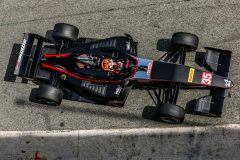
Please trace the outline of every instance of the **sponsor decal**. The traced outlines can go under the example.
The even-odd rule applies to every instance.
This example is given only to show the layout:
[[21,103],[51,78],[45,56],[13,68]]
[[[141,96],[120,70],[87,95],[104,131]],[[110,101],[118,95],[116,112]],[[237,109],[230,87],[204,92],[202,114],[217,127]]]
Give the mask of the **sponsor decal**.
[[25,38],[22,43],[19,55],[18,60],[19,64],[21,62],[22,58],[25,48],[27,40]]
[[189,72],[188,81],[188,82],[192,83],[193,81],[195,70],[194,68],[190,68]]
[[66,80],[67,77],[66,74],[61,74],[60,78],[63,80]]
[[151,76],[150,75],[152,68],[152,63],[148,63],[147,76]]
[[231,87],[231,81],[227,79],[224,79],[225,83],[226,88],[227,87]]
[[122,89],[123,88],[120,87],[116,88],[115,95],[119,95]]
[[206,72],[202,72],[201,83],[201,84],[206,85],[211,85],[212,83],[212,75],[213,77],[212,73]]
[[131,45],[130,42],[127,42],[126,49],[129,50],[131,49]]
[[26,45],[27,40],[25,39],[23,39],[23,42],[22,42],[19,54],[18,61],[17,59],[16,69],[18,70],[20,66],[22,59],[23,55]]

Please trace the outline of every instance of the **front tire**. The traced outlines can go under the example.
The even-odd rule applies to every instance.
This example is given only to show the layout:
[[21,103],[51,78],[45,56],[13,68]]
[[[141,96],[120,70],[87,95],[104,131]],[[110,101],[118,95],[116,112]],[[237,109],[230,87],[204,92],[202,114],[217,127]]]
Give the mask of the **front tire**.
[[38,103],[41,103],[54,106],[60,105],[63,98],[63,91],[60,89],[50,85],[45,84],[41,84],[37,90],[36,93],[36,99]]
[[159,120],[164,122],[169,123],[175,124],[183,122],[185,114],[185,110],[181,107],[173,104],[169,104],[165,103],[164,104],[160,104],[159,108],[158,109],[158,118]]
[[198,47],[199,38],[194,34],[183,32],[177,32],[172,35],[172,46],[179,48],[183,47],[187,50],[185,51],[193,51],[197,49]]

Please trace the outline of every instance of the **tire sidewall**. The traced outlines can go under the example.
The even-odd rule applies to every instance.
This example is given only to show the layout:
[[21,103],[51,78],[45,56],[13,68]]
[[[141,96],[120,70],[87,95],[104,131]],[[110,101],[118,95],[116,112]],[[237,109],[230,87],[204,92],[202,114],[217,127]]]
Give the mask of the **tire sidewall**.
[[47,104],[52,105],[50,104],[54,105],[57,104],[55,105],[60,105],[63,98],[63,91],[60,89],[50,85],[45,84],[41,84],[38,89],[36,94],[36,98],[41,102],[45,102]]

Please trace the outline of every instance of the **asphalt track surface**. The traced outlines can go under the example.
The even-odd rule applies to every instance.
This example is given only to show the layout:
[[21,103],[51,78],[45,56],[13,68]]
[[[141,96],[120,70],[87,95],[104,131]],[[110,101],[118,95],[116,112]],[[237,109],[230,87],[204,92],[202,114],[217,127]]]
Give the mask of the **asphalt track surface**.
[[[0,0],[0,76],[1,80],[0,85],[0,130],[33,130],[92,129],[158,127],[195,126],[204,126],[222,124],[240,123],[240,89],[239,85],[240,79],[240,53],[240,2],[237,0],[201,0],[197,1],[191,0],[95,0],[61,0],[57,1],[45,0],[28,1],[26,0]],[[31,32],[44,35],[47,30],[52,28],[58,22],[70,23],[80,28],[80,36],[102,38],[130,33],[139,43],[139,54],[141,57],[157,59],[165,52],[156,51],[156,45],[159,38],[167,39],[171,37],[172,33],[180,31],[184,31],[197,34],[200,38],[199,51],[204,51],[203,46],[209,46],[232,50],[232,59],[230,77],[233,81],[235,85],[228,93],[225,101],[224,112],[222,118],[217,118],[191,115],[187,114],[184,123],[177,125],[171,125],[146,119],[142,119],[142,111],[145,106],[154,104],[146,91],[138,90],[132,90],[123,108],[112,108],[114,107],[67,101],[63,101],[62,105],[58,107],[54,107],[33,103],[28,101],[30,90],[36,86],[29,84],[14,83],[4,81],[5,74],[14,43],[20,43],[24,32]],[[180,92],[178,104],[185,107],[186,102],[209,93],[199,90],[195,91],[184,90]],[[194,53],[189,53],[187,60],[187,64],[198,68],[194,63]]]

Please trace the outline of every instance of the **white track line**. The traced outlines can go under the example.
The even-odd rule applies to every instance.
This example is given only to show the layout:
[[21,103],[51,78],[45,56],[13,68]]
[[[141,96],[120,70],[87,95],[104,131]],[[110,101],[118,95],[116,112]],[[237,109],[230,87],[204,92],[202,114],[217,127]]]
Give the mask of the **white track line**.
[[29,136],[54,137],[78,136],[83,137],[95,136],[99,136],[104,135],[104,136],[111,135],[137,135],[158,134],[179,133],[192,133],[196,133],[205,132],[209,132],[215,130],[223,130],[221,129],[229,130],[227,129],[234,130],[238,130],[240,133],[240,124],[227,124],[225,125],[208,126],[194,127],[184,127],[164,128],[139,128],[109,129],[102,129],[82,130],[62,130],[42,131],[43,130],[37,131],[0,131],[0,138],[13,137]]

